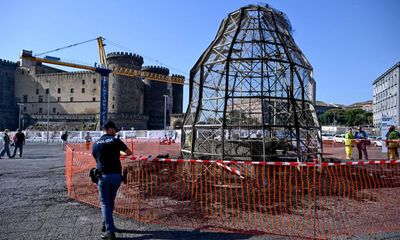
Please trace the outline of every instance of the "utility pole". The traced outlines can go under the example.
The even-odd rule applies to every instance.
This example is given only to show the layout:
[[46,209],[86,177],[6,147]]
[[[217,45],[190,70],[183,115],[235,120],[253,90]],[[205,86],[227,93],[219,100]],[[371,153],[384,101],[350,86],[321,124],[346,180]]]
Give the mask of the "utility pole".
[[22,111],[21,107],[25,105],[22,103],[17,103],[17,104],[19,107],[19,116],[18,120],[19,118],[18,124],[18,128],[21,129],[21,119]]
[[50,81],[48,78],[48,87],[47,102],[47,144],[49,144],[49,123],[50,107]]
[[164,138],[166,135],[166,116],[167,108],[166,110],[167,106],[167,101],[168,95],[163,95],[164,97]]

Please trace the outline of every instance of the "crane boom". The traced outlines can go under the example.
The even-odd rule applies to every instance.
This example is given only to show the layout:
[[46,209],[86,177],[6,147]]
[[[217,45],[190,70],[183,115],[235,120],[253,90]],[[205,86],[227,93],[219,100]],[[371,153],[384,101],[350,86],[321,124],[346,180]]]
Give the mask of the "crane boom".
[[113,74],[115,74],[132,77],[140,77],[145,78],[149,80],[159,81],[169,83],[184,85],[184,79],[182,78],[171,76],[142,71],[123,67],[115,66],[111,69]]
[[[121,75],[131,77],[140,77],[145,78],[149,80],[159,81],[168,83],[184,85],[184,78],[182,78],[153,73],[122,67],[114,66],[111,70],[113,74]],[[33,57],[30,51],[23,51],[21,55],[21,59],[29,60],[35,62],[45,63],[62,66],[70,67],[79,69],[83,69],[96,72],[98,68],[90,66],[72,63],[51,59],[45,58]]]
[[63,66],[75,68],[88,70],[92,71],[96,71],[96,68],[94,67],[78,64],[70,63],[56,60],[45,58],[33,57],[32,55],[26,54],[24,51],[21,56],[21,59],[29,60],[35,62],[46,63],[50,64]]

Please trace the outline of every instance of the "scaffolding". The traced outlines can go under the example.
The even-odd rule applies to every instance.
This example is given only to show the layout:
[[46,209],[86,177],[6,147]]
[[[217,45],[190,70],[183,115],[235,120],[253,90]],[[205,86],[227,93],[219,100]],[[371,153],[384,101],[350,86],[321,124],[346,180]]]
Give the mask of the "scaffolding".
[[190,72],[190,100],[183,123],[182,155],[187,158],[198,159],[247,160],[258,161],[303,161],[321,159],[322,146],[320,125],[314,108],[316,83],[313,78],[312,67],[291,36],[291,25],[285,14],[268,6],[249,5],[231,13],[224,19],[215,38],[199,59]]

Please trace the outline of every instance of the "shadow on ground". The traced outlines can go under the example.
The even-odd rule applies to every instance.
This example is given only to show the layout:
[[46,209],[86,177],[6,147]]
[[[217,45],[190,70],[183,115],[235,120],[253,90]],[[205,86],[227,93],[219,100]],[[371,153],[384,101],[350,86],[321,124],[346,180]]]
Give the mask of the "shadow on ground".
[[197,230],[193,231],[151,231],[131,230],[127,230],[121,229],[117,231],[120,233],[125,233],[124,235],[130,234],[135,235],[142,235],[136,237],[134,236],[130,237],[128,236],[117,239],[124,240],[128,240],[151,239],[182,239],[180,240],[187,239],[200,239],[217,240],[244,239],[248,239],[253,236],[249,234],[225,233],[205,232],[201,232]]

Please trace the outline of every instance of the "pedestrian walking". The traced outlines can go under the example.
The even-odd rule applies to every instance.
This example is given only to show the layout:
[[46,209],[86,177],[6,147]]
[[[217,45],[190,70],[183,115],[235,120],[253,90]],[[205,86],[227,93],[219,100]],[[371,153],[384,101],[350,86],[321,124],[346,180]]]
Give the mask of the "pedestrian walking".
[[395,129],[395,125],[394,127],[393,125],[389,127],[388,132],[386,135],[386,144],[388,148],[389,152],[389,158],[390,160],[397,159],[398,157],[398,146],[399,134]]
[[66,146],[68,139],[68,132],[66,131],[61,135],[62,145],[62,150],[64,151],[66,150]]
[[92,139],[92,137],[91,137],[89,132],[88,131],[85,137],[85,142],[86,150],[89,150],[91,145]]
[[354,136],[352,130],[352,128],[349,128],[346,133],[345,136],[345,141],[344,139],[345,144],[346,160],[352,160],[352,153],[354,145],[353,144]]
[[355,134],[356,144],[358,150],[359,160],[361,160],[364,153],[365,160],[368,160],[368,155],[366,147],[367,147],[368,137],[368,135],[364,130],[363,131],[361,125],[360,127],[359,125],[358,130]]
[[17,129],[17,133],[15,134],[13,138],[14,144],[14,149],[13,156],[11,157],[15,157],[17,152],[17,149],[19,149],[19,157],[22,157],[23,150],[23,146],[25,143],[25,135],[22,131],[21,129]]
[[3,148],[0,153],[0,160],[5,154],[6,153],[8,154],[6,155],[10,158],[12,158],[11,154],[10,153],[10,147],[9,149],[11,141],[11,140],[9,136],[9,130],[7,129],[5,129],[3,133]]
[[118,130],[116,126],[113,122],[109,121],[104,126],[105,134],[94,143],[92,150],[92,154],[96,161],[97,168],[100,173],[100,177],[97,184],[98,184],[99,197],[100,201],[103,221],[103,226],[102,230],[106,233],[100,237],[103,239],[115,239],[115,227],[113,217],[114,201],[122,180],[122,169],[120,159],[120,151],[124,152],[128,155],[132,155],[132,153],[124,143],[118,138],[115,137]]

